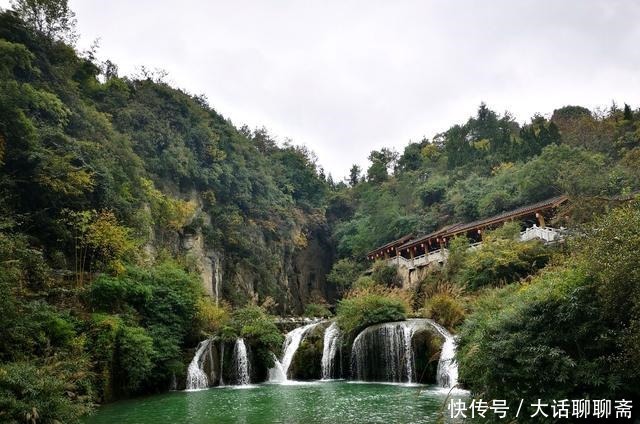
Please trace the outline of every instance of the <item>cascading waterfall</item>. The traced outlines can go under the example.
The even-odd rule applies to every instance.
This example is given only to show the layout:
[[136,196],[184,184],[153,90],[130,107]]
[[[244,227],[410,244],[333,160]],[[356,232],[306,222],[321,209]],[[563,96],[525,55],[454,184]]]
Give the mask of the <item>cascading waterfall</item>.
[[352,376],[358,380],[369,381],[404,382],[410,383],[414,381],[413,368],[413,356],[411,342],[412,331],[410,322],[391,322],[371,326],[362,331],[354,340],[351,355]]
[[268,377],[269,381],[274,382],[283,382],[287,380],[286,375],[279,360],[278,359],[275,354],[271,353],[274,363],[274,367],[268,370]]
[[[415,355],[413,338],[416,333],[426,328],[434,328],[444,339],[437,370],[437,384],[444,388],[455,388],[458,381],[458,368],[455,360],[456,340],[444,327],[429,319],[412,319],[406,321],[382,323],[368,327],[359,333],[353,343],[351,354],[351,375],[353,379],[365,381],[378,381],[410,383],[416,382]],[[199,343],[187,371],[186,390],[200,390],[205,389],[215,382],[217,369],[214,365],[213,349],[214,343],[210,338]],[[283,383],[288,381],[288,373],[296,352],[309,331],[321,323],[316,322],[296,328],[288,333],[283,344],[283,354],[280,360],[273,354],[274,367],[269,370],[269,381]],[[340,375],[338,368],[338,357],[342,335],[335,321],[325,329],[321,366],[323,380],[328,380]],[[251,368],[246,345],[242,337],[235,340],[232,357],[233,374],[232,383],[240,385],[250,385]],[[219,364],[219,384],[224,385],[223,379],[225,343],[220,343]],[[204,371],[207,360],[209,361],[210,376]]]
[[220,263],[220,259],[218,256],[214,256],[213,260],[214,276],[215,283],[214,287],[215,295],[215,300],[216,306],[219,306],[220,295],[220,291],[222,284],[222,275]]
[[269,370],[270,381],[275,382],[283,382],[288,380],[287,374],[292,361],[296,352],[306,333],[319,324],[318,322],[299,327],[287,333],[283,346],[283,355],[280,361],[276,360],[275,367]]
[[237,338],[235,344],[234,349],[233,356],[235,375],[236,384],[241,385],[246,385],[250,384],[250,363],[247,355],[247,351],[246,346],[242,338]]
[[440,357],[437,370],[437,382],[440,386],[449,388],[457,386],[458,370],[455,355],[456,346],[454,337],[443,327],[429,319],[413,319],[405,321],[385,323],[371,326],[363,330],[354,340],[351,355],[351,376],[357,380],[372,381],[403,382],[410,383],[416,382],[415,367],[415,355],[413,345],[413,337],[417,329],[427,326],[434,327],[445,340]]
[[213,345],[212,347],[208,349],[208,353],[210,368],[210,374],[209,376],[212,383],[216,381],[216,369],[214,363],[215,365],[213,354]]
[[211,339],[207,339],[199,343],[194,356],[189,365],[187,371],[186,390],[199,390],[208,388],[209,384],[209,381],[203,367],[206,356],[204,354],[211,346]]
[[324,331],[323,352],[321,364],[322,374],[322,380],[328,380],[334,378],[336,366],[336,354],[337,354],[340,342],[340,331],[338,325],[334,322]]
[[220,377],[219,384],[220,386],[224,386],[224,382],[223,378],[224,374],[224,351],[225,343],[223,342],[221,343],[220,344]]
[[437,382],[441,387],[450,388],[456,387],[458,380],[458,366],[455,360],[456,344],[455,339],[445,328],[431,320],[427,320],[445,339],[442,349],[437,369]]
[[415,380],[414,365],[414,351],[412,341],[415,326],[411,325],[403,325],[404,351],[404,362],[406,370],[407,380],[410,383]]

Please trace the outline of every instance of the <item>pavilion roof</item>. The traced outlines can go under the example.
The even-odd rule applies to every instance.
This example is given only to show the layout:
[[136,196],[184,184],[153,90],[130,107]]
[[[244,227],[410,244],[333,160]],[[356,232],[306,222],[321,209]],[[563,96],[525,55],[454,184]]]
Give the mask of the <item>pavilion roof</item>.
[[367,258],[377,253],[381,253],[390,248],[394,248],[408,242],[414,238],[414,234],[409,234],[390,242],[371,251],[367,253]]
[[[458,223],[447,226],[430,233],[417,237],[412,237],[398,247],[401,250],[435,239],[449,238],[475,229],[480,229],[500,224],[510,220],[557,207],[568,200],[567,196],[561,195],[511,210],[486,218],[466,223]],[[377,252],[380,249],[375,249],[373,253]]]

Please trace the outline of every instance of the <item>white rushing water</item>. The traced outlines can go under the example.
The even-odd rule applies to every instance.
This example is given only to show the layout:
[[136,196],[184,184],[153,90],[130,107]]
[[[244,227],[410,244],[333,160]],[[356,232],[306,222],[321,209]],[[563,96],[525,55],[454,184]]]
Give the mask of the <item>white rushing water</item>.
[[418,329],[431,326],[445,339],[437,369],[437,385],[448,388],[455,387],[458,379],[458,370],[455,355],[456,346],[454,337],[443,327],[431,320],[425,319],[412,319],[405,321],[384,323],[365,328],[355,339],[352,347],[351,362],[352,377],[358,380],[414,383],[416,379],[415,366],[415,354],[413,346],[413,336]]
[[247,355],[247,351],[246,346],[242,338],[238,338],[235,343],[233,355],[235,374],[236,384],[241,385],[246,385],[250,384],[250,363]]
[[407,335],[412,335],[411,331],[407,329],[408,323],[404,322],[392,322],[379,324],[368,327],[358,334],[353,343],[351,356],[352,378],[364,381],[407,382],[414,382],[412,373],[413,365],[408,363],[407,358],[413,359],[411,343],[411,339],[406,340]]
[[268,370],[268,377],[269,381],[274,382],[283,382],[287,380],[286,375],[279,360],[278,359],[275,354],[271,353],[274,363],[274,367]]
[[223,380],[224,372],[224,351],[225,343],[221,341],[220,346],[220,377],[219,384],[220,386],[224,386],[224,378]]
[[328,380],[334,378],[336,366],[336,355],[338,351],[340,340],[340,331],[338,325],[334,322],[324,331],[323,352],[321,363],[322,375],[322,380]]
[[458,380],[458,365],[455,359],[456,347],[455,339],[445,328],[431,320],[427,320],[445,339],[443,345],[437,369],[437,382],[441,387],[450,388],[456,387]]
[[407,381],[409,383],[415,382],[414,363],[414,353],[412,340],[414,332],[414,326],[410,324],[405,324],[402,329],[403,330],[404,350],[404,363],[406,371]]
[[276,360],[274,368],[269,370],[270,381],[275,382],[286,382],[288,379],[287,374],[292,361],[296,352],[306,333],[319,324],[319,322],[317,322],[298,327],[286,334],[284,343],[283,344],[283,355],[281,360]]
[[220,295],[220,291],[222,284],[222,274],[221,269],[220,258],[216,255],[213,259],[213,266],[215,285],[214,284],[215,298],[216,306],[219,306]]
[[189,390],[199,390],[208,388],[209,384],[209,381],[203,367],[206,358],[205,353],[211,346],[211,340],[207,339],[199,343],[193,358],[189,364],[187,372],[186,389]]

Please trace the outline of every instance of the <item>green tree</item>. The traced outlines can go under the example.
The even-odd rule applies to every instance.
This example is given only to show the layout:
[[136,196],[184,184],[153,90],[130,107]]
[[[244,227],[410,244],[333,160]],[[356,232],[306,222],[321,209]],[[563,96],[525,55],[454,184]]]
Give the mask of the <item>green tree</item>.
[[343,258],[334,263],[328,275],[327,273],[327,282],[336,286],[340,292],[344,292],[350,288],[362,272],[362,267],[359,263],[349,259]]
[[349,183],[351,187],[355,187],[361,180],[361,169],[358,165],[354,164],[351,168],[349,174]]
[[77,38],[75,31],[76,20],[74,12],[69,7],[68,0],[11,0],[11,5],[24,21],[37,31],[50,38],[62,40],[69,43],[73,43]]
[[373,151],[370,153],[369,158],[371,165],[367,171],[367,179],[371,182],[378,183],[386,181],[388,179],[390,170],[394,169],[398,156],[397,152],[387,148],[383,148],[378,151]]

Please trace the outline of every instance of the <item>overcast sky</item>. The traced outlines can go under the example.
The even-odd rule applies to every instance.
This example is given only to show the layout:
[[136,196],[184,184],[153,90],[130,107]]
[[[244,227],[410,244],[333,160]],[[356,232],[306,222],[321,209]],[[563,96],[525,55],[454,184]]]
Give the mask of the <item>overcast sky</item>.
[[205,94],[214,108],[237,125],[266,126],[280,141],[288,137],[315,150],[321,165],[338,179],[346,175],[352,162],[366,167],[369,150],[389,146],[401,151],[408,142],[431,136],[469,118],[482,100],[499,112],[510,110],[521,123],[537,112],[548,114],[561,105],[578,104],[592,108],[609,106],[612,100],[640,107],[640,0],[461,1],[311,1],[259,0],[253,1],[71,0],[81,36],[79,47],[84,48],[100,37],[99,58],[115,61],[123,74],[134,73],[141,65],[168,70],[169,82],[190,92]]

